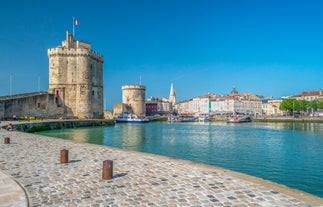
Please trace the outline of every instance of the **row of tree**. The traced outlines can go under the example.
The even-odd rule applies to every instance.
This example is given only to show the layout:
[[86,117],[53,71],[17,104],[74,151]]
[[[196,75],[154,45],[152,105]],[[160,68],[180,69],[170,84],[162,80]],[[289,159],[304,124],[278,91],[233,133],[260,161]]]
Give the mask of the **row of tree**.
[[279,109],[283,111],[287,111],[292,113],[296,111],[301,112],[306,112],[308,113],[316,111],[319,109],[323,109],[323,100],[322,98],[320,99],[316,99],[311,101],[292,99],[287,99],[283,100],[279,108]]

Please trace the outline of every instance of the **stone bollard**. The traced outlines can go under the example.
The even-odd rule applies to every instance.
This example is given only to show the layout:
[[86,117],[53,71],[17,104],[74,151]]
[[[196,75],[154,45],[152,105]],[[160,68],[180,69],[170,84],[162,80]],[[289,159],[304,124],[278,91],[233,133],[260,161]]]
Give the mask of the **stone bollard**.
[[60,152],[60,162],[61,164],[66,163],[68,163],[68,150],[64,149],[63,148]]
[[5,137],[4,140],[4,144],[10,144],[10,138],[9,137]]
[[111,160],[107,160],[103,161],[103,168],[102,175],[102,179],[106,180],[114,178],[113,177],[113,161]]

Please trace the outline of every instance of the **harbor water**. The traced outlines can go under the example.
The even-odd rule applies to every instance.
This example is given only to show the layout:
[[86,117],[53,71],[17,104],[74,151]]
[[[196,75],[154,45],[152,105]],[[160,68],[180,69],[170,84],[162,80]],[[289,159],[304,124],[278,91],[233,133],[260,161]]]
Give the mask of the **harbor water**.
[[323,123],[249,123],[237,124],[215,123],[177,123],[155,122],[157,123],[139,124],[116,124],[115,126],[99,127],[76,128],[38,132],[39,134],[82,142],[90,143],[145,152],[194,161],[221,167],[262,178],[310,193],[323,198]]

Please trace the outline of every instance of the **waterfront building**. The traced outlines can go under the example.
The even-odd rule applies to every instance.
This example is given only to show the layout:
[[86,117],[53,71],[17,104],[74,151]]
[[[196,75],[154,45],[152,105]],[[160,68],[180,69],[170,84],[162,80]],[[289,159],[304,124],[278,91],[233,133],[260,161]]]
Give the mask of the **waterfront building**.
[[289,98],[294,98],[298,100],[302,100],[311,101],[316,99],[323,98],[323,90],[321,89],[317,91],[307,91],[297,95],[292,96]]
[[228,97],[230,96],[224,97],[225,96],[221,97],[222,96],[218,97],[212,101],[211,102],[211,112],[217,115],[233,114],[235,109],[234,105],[235,103],[234,97]]
[[[214,100],[213,111],[217,112],[218,111],[223,114],[226,113],[226,114],[231,113],[247,114],[252,115],[260,115],[262,112],[262,105],[261,98],[253,94],[249,93],[247,93],[239,94],[235,88],[231,94],[217,97],[218,98]],[[219,108],[216,107],[219,106]]]
[[212,107],[213,105],[212,110],[214,112],[227,113],[237,113],[254,115],[258,115],[262,114],[262,105],[261,98],[253,94],[249,93],[245,93],[239,94],[236,88],[234,87],[231,92],[231,94],[224,95],[222,96],[218,96],[213,102]]
[[204,114],[209,113],[212,111],[211,108],[211,101],[217,96],[214,94],[205,94],[207,95],[203,95],[195,97],[191,99],[180,102],[177,103],[176,106],[178,113],[183,114],[193,114],[202,113]]
[[150,116],[157,114],[162,115],[171,113],[173,111],[172,104],[169,100],[170,99],[163,98],[151,97],[146,100],[146,113],[149,117]]
[[269,116],[281,116],[283,115],[283,111],[279,110],[280,104],[282,103],[283,99],[265,99],[263,100],[262,101],[262,115]]
[[158,102],[152,101],[146,101],[146,114],[147,116],[151,116],[156,115],[158,110],[157,103]]
[[104,58],[100,55],[92,50],[91,49],[91,44],[83,41],[74,40],[74,36],[66,32],[66,40],[63,41],[61,46],[54,48],[48,49],[49,65],[49,87],[48,92],[54,94],[55,94],[55,102],[57,106],[64,108],[64,115],[68,117],[89,118],[103,118],[103,64]]
[[177,103],[176,107],[179,113],[184,114],[210,113],[213,114],[228,114],[239,113],[255,115],[262,114],[262,105],[261,98],[251,93],[247,93],[239,94],[236,88],[233,88],[230,94],[220,96],[215,94],[208,94],[200,96],[187,100]]

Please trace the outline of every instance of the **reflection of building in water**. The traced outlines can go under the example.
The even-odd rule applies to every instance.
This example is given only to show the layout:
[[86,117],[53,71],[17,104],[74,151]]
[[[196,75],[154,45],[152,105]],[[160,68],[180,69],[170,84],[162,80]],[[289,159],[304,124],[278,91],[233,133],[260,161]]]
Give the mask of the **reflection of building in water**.
[[88,142],[88,141],[90,138],[90,133],[87,132],[89,131],[83,130],[73,130],[70,135],[70,139],[77,142]]
[[87,143],[98,144],[102,145],[103,143],[104,131],[103,133],[104,128],[100,127],[90,127],[92,128],[87,128],[81,129],[83,128],[73,129],[71,130],[69,136],[71,141],[72,140],[78,142]]
[[122,147],[129,149],[141,151],[144,146],[145,138],[145,129],[143,125],[139,124],[121,124],[117,126],[120,126],[122,129]]

